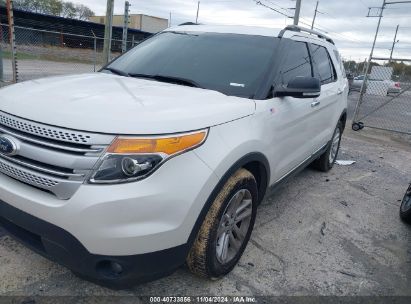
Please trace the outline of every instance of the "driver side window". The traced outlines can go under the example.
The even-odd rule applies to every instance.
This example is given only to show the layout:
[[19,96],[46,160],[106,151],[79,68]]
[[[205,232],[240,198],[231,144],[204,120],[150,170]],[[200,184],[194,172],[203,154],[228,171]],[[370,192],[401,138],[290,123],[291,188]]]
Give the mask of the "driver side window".
[[313,77],[313,72],[310,55],[309,53],[307,44],[304,42],[290,40],[287,49],[287,54],[283,64],[280,72],[281,76],[281,80],[282,84],[286,86],[292,78],[293,79],[298,76]]

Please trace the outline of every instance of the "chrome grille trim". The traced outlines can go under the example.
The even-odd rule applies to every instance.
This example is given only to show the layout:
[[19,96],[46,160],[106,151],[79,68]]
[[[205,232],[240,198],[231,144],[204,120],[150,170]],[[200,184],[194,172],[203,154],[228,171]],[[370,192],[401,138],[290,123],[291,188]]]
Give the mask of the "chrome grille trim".
[[19,148],[18,155],[0,155],[0,173],[39,189],[45,190],[59,199],[67,199],[71,198],[90,173],[97,161],[114,139],[116,135],[97,134],[86,132],[76,131],[35,122],[17,117],[7,113],[0,111],[0,134],[6,134],[14,139]]
[[32,171],[11,163],[3,159],[0,159],[0,172],[12,178],[41,189],[49,191],[55,194],[57,198],[65,200],[70,198],[80,186],[82,182],[76,181],[60,180],[62,179],[55,178]]
[[104,148],[103,147],[97,148],[76,148],[63,145],[60,145],[48,142],[42,141],[26,136],[25,136],[4,128],[0,125],[0,132],[3,133],[11,135],[22,140],[23,140],[36,144],[45,146],[56,149],[66,150],[71,152],[80,153],[98,153],[102,152]]
[[111,135],[98,134],[87,132],[81,132],[59,127],[52,126],[31,121],[0,111],[0,125],[1,125],[29,134],[36,136],[45,138],[59,142],[64,142],[74,144],[89,145],[106,145],[111,143],[115,136]]
[[28,168],[43,172],[43,173],[55,175],[68,178],[84,178],[85,174],[73,173],[67,173],[59,171],[48,169],[38,166],[27,163],[5,155],[0,155],[0,159],[5,159],[9,161]]
[[19,180],[27,183],[41,186],[41,188],[49,188],[59,184],[57,183],[59,182],[46,178],[44,178],[28,173],[16,168],[9,165],[1,161],[0,162],[0,171],[5,174]]

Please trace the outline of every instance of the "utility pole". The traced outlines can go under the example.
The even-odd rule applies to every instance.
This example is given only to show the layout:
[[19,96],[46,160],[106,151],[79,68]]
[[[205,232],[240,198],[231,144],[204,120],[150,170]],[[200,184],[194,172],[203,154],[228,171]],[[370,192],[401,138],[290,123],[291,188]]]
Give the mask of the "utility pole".
[[12,61],[13,83],[16,83],[18,80],[18,72],[16,51],[15,38],[14,23],[13,4],[13,0],[7,0],[6,4],[7,8],[8,21],[9,29],[9,41],[11,48]]
[[112,30],[112,23],[114,7],[114,0],[107,0],[106,16],[105,21],[105,34],[104,38],[103,59],[103,65],[106,65],[111,59],[111,50]]
[[397,41],[397,35],[399,27],[399,25],[397,25],[394,38],[392,47],[391,50],[389,63],[390,62],[392,61],[392,57],[393,53],[396,43],[400,42],[399,41],[398,39]]
[[315,11],[312,23],[311,28],[313,31],[315,20],[317,15],[319,2],[318,0],[316,3],[316,6]]
[[297,25],[298,25],[299,21],[300,12],[301,6],[301,1],[303,0],[296,0],[296,6],[294,18],[294,23],[292,24]]
[[[372,58],[374,52],[375,46],[379,31],[381,23],[381,22],[383,15],[383,11],[385,10],[386,6],[386,0],[383,0],[383,3],[381,7],[379,16],[377,17],[379,18],[375,35],[371,51],[369,61],[367,65],[367,68],[366,73],[368,74],[369,65]],[[366,17],[370,17],[370,15],[369,15]]]
[[122,45],[122,53],[125,53],[127,50],[128,28],[130,22],[129,17],[129,9],[131,5],[130,4],[127,0],[125,3],[124,22],[123,28]]
[[198,22],[199,15],[200,5],[200,1],[198,1],[197,13],[196,18],[196,25]]
[[173,26],[172,25],[172,14],[170,11],[169,18],[169,27]]
[[[360,89],[360,96],[356,104],[356,107],[354,112],[353,123],[353,130],[355,125],[358,125],[357,120],[359,112],[360,105],[362,104],[363,99],[366,89],[366,84],[367,84],[370,65],[372,60],[376,42],[378,35],[384,10],[386,6],[386,0],[383,0],[383,3],[379,11],[380,12],[379,16],[370,16],[371,7],[369,10],[367,17],[377,17],[379,18],[375,35],[370,55],[366,64],[365,70],[364,73],[365,76]],[[360,126],[359,129],[361,128]]]
[[364,59],[363,68],[362,75],[365,75],[366,74],[367,62],[367,58]]

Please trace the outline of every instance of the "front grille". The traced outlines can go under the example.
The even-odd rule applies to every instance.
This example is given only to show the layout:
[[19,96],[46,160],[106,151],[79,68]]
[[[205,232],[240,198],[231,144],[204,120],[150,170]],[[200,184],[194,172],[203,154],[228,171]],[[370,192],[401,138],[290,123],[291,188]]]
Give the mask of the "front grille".
[[19,180],[25,183],[29,184],[43,188],[49,188],[58,185],[58,182],[47,178],[44,178],[28,173],[4,163],[0,161],[0,171],[5,174],[9,176]]
[[82,143],[87,144],[90,140],[90,135],[86,135],[72,131],[70,132],[56,128],[48,126],[49,127],[40,126],[36,123],[32,122],[27,122],[13,118],[9,115],[3,114],[0,113],[0,124],[24,132],[43,137],[68,142]]
[[32,186],[51,193],[60,199],[69,199],[84,181],[106,148],[116,136],[75,131],[68,129],[41,124],[20,118],[0,111],[0,134],[6,134],[12,137],[19,147],[18,155],[14,156],[0,155],[0,172],[12,178]]

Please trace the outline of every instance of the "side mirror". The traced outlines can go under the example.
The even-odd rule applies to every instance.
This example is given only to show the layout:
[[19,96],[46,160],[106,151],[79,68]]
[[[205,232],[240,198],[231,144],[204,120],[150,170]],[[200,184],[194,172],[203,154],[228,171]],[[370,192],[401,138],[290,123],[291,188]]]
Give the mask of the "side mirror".
[[275,88],[274,97],[281,97],[288,96],[298,98],[312,98],[319,97],[321,93],[321,84],[319,79],[314,77],[297,76],[293,79],[291,79],[286,87],[282,85]]

